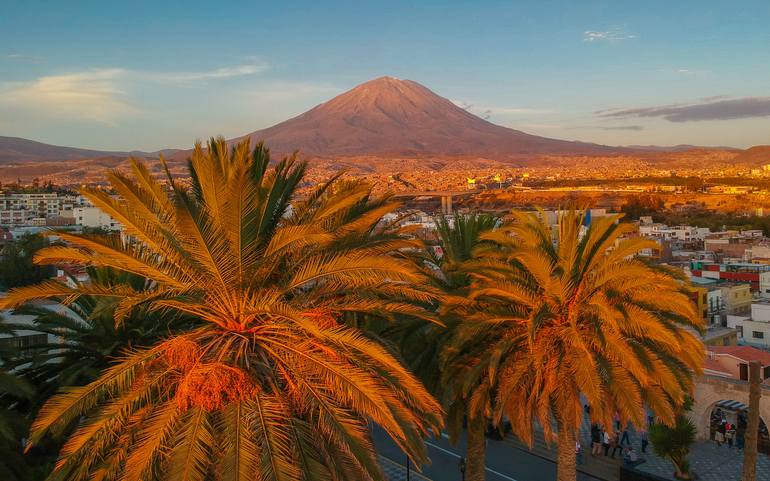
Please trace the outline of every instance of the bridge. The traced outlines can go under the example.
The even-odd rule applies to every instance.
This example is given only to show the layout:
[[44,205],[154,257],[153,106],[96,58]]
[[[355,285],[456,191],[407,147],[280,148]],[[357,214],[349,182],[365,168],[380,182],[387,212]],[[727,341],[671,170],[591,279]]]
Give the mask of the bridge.
[[412,199],[420,197],[439,197],[441,200],[441,212],[444,214],[452,214],[453,210],[452,201],[454,197],[472,195],[478,191],[472,190],[467,190],[465,191],[415,191],[401,192],[394,194],[394,198],[408,198]]

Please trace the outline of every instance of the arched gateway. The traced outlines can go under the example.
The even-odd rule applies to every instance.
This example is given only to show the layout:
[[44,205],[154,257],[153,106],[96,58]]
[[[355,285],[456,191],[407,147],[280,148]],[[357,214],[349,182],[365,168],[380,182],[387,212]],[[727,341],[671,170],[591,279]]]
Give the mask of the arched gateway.
[[[718,376],[704,375],[697,380],[695,387],[693,408],[690,413],[690,418],[696,426],[699,440],[708,440],[710,436],[711,416],[718,404],[724,406],[726,401],[733,401],[749,406],[749,382]],[[770,422],[770,387],[763,384],[759,411],[761,419],[766,422]]]

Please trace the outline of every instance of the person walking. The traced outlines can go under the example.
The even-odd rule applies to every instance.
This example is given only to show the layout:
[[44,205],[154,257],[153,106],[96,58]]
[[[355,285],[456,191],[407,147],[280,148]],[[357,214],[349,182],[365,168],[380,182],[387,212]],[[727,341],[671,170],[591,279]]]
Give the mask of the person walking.
[[649,438],[648,431],[643,429],[640,433],[641,447],[641,453],[646,454],[646,449],[649,443]]
[[620,441],[620,433],[619,431],[615,431],[614,435],[612,437],[610,442],[612,451],[611,452],[611,456],[610,456],[613,460],[615,457],[615,453],[619,451],[620,451],[622,455],[622,448],[619,441]]
[[626,443],[630,446],[631,444],[629,436],[628,427],[626,426],[627,427],[623,430],[622,435],[620,442],[620,446],[623,446],[625,442]]
[[577,465],[582,465],[583,463],[583,452],[582,447],[579,440],[576,440],[576,461]]
[[718,447],[722,447],[721,446],[725,441],[725,434],[726,430],[725,427],[725,423],[721,423],[717,426],[714,439]]
[[602,443],[601,439],[602,433],[598,425],[594,424],[591,427],[591,454],[594,456],[601,454]]
[[740,426],[740,424],[736,430],[736,448],[739,450],[743,450],[745,443],[745,433],[746,429],[745,426]]
[[736,432],[735,426],[732,424],[728,423],[726,427],[726,431],[725,435],[729,449],[732,449],[733,445],[734,439]]
[[611,441],[609,433],[605,430],[602,434],[602,445],[604,452],[604,456],[608,456],[609,452],[610,445],[610,441]]

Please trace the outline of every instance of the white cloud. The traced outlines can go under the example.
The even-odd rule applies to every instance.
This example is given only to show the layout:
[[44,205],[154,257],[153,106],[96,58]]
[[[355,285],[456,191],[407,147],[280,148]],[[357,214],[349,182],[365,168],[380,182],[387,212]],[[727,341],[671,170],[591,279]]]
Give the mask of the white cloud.
[[118,80],[127,71],[120,69],[96,69],[89,71],[59,75],[45,76],[27,83],[13,82],[0,87],[0,104],[33,111],[55,117],[63,117],[75,120],[87,120],[105,123],[111,123],[120,117],[136,111],[125,99],[125,91],[119,87]]
[[35,56],[21,53],[17,52],[13,52],[11,53],[7,53],[2,56],[10,60],[19,61],[23,61],[37,63],[41,62],[43,60],[42,57]]
[[186,83],[209,80],[252,75],[258,74],[265,71],[270,67],[265,63],[254,63],[228,67],[219,68],[214,70],[193,72],[137,72],[137,74],[147,79],[161,82],[176,83]]
[[621,29],[611,29],[613,30],[601,31],[594,31],[592,30],[583,32],[583,41],[590,42],[615,42],[637,38],[636,35],[627,33]]
[[340,89],[331,85],[306,82],[295,82],[288,81],[284,82],[273,82],[262,84],[251,89],[247,94],[251,97],[261,102],[268,102],[292,100],[296,100],[302,98],[321,96],[325,97],[341,93]]
[[547,109],[524,107],[501,107],[480,105],[453,99],[452,102],[459,107],[467,111],[485,119],[489,119],[494,116],[515,116],[519,117],[524,116],[541,115],[553,113],[553,110]]
[[46,117],[80,120],[109,124],[114,124],[118,119],[137,114],[140,110],[128,101],[130,87],[138,83],[145,82],[168,83],[178,85],[242,76],[255,75],[266,70],[268,65],[253,63],[205,71],[189,72],[155,72],[113,68],[93,69],[84,71],[45,76],[25,82],[16,82],[0,83],[0,105]]

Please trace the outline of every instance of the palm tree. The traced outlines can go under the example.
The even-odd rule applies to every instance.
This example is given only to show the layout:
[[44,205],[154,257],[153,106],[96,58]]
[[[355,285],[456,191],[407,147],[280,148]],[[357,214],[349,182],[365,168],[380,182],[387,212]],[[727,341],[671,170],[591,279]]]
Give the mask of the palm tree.
[[[17,376],[0,361],[0,457],[3,461],[0,465],[0,479],[12,481],[20,481],[30,478],[30,471],[29,467],[21,455],[21,440],[24,431],[28,425],[28,420],[18,409],[19,405],[33,396],[34,390],[30,384]],[[0,333],[13,335],[13,329],[0,322]],[[3,346],[0,350],[0,356],[5,357],[7,349]]]
[[[366,185],[329,182],[295,199],[307,166],[290,156],[269,169],[270,153],[261,143],[252,151],[246,140],[229,149],[222,138],[196,147],[189,163],[191,182],[187,189],[168,174],[165,186],[154,179],[143,164],[132,160],[133,179],[118,171],[108,174],[117,199],[99,190],[85,189],[84,195],[123,226],[123,238],[59,234],[70,246],[46,248],[37,255],[38,263],[74,262],[129,272],[147,278],[149,289],[100,282],[72,287],[53,282],[11,291],[1,304],[6,307],[52,296],[68,303],[83,295],[118,298],[115,319],[119,324],[139,305],[151,311],[175,311],[194,317],[198,324],[147,347],[131,349],[88,385],[63,390],[43,407],[32,427],[31,444],[86,417],[62,449],[54,474],[58,479],[193,480],[216,478],[239,480],[382,480],[367,425],[378,423],[417,464],[427,460],[422,436],[442,429],[442,409],[415,377],[379,344],[339,321],[343,313],[419,313],[413,302],[427,302],[433,295],[419,287],[424,278],[401,253],[415,242],[366,235],[378,229],[381,212],[397,207],[391,200],[374,199]],[[355,217],[347,214],[370,201],[383,207]]]
[[[112,360],[129,348],[148,347],[169,334],[189,327],[195,320],[175,313],[164,315],[140,307],[131,311],[120,324],[116,324],[114,318],[119,301],[114,298],[85,295],[78,297],[65,307],[57,303],[28,304],[14,310],[16,314],[35,316],[33,325],[15,325],[6,323],[6,327],[35,331],[49,335],[49,340],[43,343],[27,346],[22,350],[17,350],[4,361],[6,367],[13,368],[18,375],[36,386],[38,399],[46,400],[61,387],[85,385],[96,379]],[[88,268],[90,282],[111,285],[126,285],[138,291],[148,289],[146,279],[140,276],[107,268]],[[87,289],[88,285],[80,284],[78,288]]]
[[693,375],[701,370],[703,347],[696,332],[702,325],[681,281],[667,268],[651,266],[635,256],[642,250],[655,244],[631,235],[632,225],[617,223],[618,215],[595,219],[586,230],[583,216],[573,209],[560,215],[555,229],[546,222],[544,213],[514,213],[511,223],[482,237],[495,245],[478,253],[473,275],[474,283],[470,298],[475,305],[466,308],[476,313],[477,323],[465,323],[456,350],[465,353],[466,364],[484,372],[494,398],[492,404],[497,422],[506,414],[516,435],[531,445],[535,420],[543,427],[547,439],[552,439],[555,423],[558,452],[557,479],[561,481],[576,480],[575,438],[583,417],[582,394],[591,406],[591,419],[609,427],[616,412],[624,423],[630,421],[640,427],[645,420],[644,405],[649,406],[664,423],[674,424],[676,412],[692,389]]
[[[453,339],[457,334],[459,325],[469,320],[452,309],[437,307],[442,325],[422,320],[400,323],[393,327],[388,334],[399,339],[401,351],[414,371],[433,394],[441,399],[447,412],[447,429],[451,442],[457,442],[465,424],[467,436],[466,459],[466,480],[471,481],[482,481],[485,477],[485,434],[489,412],[482,410],[471,410],[471,400],[463,386],[467,383],[473,384],[473,380],[483,384],[484,380],[464,370],[455,358],[456,354],[451,348]],[[438,247],[442,252],[417,259],[430,279],[433,286],[442,292],[442,303],[447,306],[453,305],[451,298],[463,299],[469,294],[470,278],[463,268],[481,242],[482,234],[494,228],[498,221],[496,217],[485,214],[455,214],[452,218],[440,217],[436,218]]]

